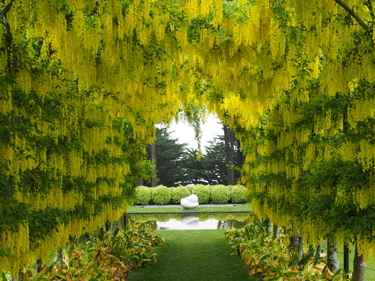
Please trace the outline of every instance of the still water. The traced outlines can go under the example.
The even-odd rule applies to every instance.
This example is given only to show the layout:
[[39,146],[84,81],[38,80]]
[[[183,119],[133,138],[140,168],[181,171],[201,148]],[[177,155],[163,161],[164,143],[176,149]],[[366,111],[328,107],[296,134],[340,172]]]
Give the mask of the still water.
[[158,230],[178,230],[201,229],[216,229],[237,228],[241,228],[248,223],[251,219],[251,214],[247,213],[219,213],[211,214],[204,213],[195,215],[187,214],[151,214],[143,215],[138,214],[134,215],[127,215],[127,224],[133,221],[141,223],[149,223],[153,229]]

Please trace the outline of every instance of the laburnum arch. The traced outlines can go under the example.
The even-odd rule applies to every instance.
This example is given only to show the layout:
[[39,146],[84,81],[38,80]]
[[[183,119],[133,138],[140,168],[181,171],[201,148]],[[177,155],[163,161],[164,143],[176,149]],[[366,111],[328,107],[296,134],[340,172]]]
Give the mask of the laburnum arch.
[[106,222],[116,220],[127,210],[136,181],[147,167],[144,161],[145,146],[155,138],[155,123],[171,121],[184,104],[188,111],[201,106],[215,113],[235,131],[246,156],[242,180],[247,186],[254,212],[280,226],[291,224],[310,243],[328,240],[357,244],[360,252],[367,255],[375,246],[372,241],[375,229],[374,151],[375,102],[374,97],[374,42],[372,1],[338,0],[303,1],[293,0],[224,1],[207,0],[133,0],[102,1],[88,0],[2,0],[1,4],[0,81],[0,265],[5,269],[15,272],[30,261],[47,256],[50,251],[64,245],[69,237],[93,231]]

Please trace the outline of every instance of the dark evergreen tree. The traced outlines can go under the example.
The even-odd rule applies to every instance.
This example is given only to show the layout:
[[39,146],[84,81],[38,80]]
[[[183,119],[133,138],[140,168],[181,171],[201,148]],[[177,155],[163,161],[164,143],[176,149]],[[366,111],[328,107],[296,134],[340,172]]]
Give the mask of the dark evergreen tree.
[[198,150],[196,149],[187,149],[184,155],[183,162],[183,171],[184,175],[181,184],[185,185],[192,184],[196,185],[197,184],[207,184],[207,182],[203,180],[203,173],[205,169],[202,159],[205,156],[201,156],[200,160],[197,159]]
[[[157,183],[159,185],[164,185],[168,187],[177,186],[181,182],[184,177],[182,162],[186,145],[178,143],[178,140],[171,137],[167,129],[162,129],[156,128],[156,135],[155,145],[156,159]],[[151,145],[147,149],[149,159],[151,160]],[[147,186],[151,186],[150,182],[143,183]]]
[[203,172],[203,177],[206,182],[210,185],[223,184],[227,184],[227,169],[226,165],[225,144],[223,135],[218,137],[213,140],[215,141],[210,141],[209,144],[206,148],[206,152],[203,156],[201,160],[205,168]]

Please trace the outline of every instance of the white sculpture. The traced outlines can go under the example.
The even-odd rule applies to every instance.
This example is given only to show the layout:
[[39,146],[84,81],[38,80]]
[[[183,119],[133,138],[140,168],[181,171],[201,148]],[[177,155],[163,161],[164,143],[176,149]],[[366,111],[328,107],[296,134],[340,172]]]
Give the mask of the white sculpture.
[[188,226],[194,227],[198,226],[199,222],[199,218],[196,216],[183,216],[181,219],[181,223]]
[[186,209],[192,209],[198,206],[199,204],[198,200],[198,196],[196,194],[192,194],[187,197],[181,199],[180,203],[183,208]]

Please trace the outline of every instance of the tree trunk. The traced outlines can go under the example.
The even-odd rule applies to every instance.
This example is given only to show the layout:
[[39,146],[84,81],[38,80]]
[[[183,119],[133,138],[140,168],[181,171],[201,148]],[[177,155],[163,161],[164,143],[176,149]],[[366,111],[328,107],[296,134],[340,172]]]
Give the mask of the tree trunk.
[[234,171],[231,167],[234,163],[233,164],[234,144],[234,138],[231,133],[229,127],[225,125],[223,125],[224,131],[225,151],[226,156],[227,174],[227,179],[228,185],[234,185]]
[[137,186],[143,186],[143,178],[139,178],[137,182]]
[[267,228],[266,229],[267,233],[272,233],[273,231],[272,225],[269,219],[267,219]]
[[335,273],[339,268],[339,261],[337,258],[337,246],[335,243],[327,241],[327,263],[328,267],[332,273]]
[[300,258],[301,259],[302,259],[304,252],[304,250],[303,245],[304,241],[302,237],[298,237],[298,249],[297,251]]
[[151,161],[154,165],[154,172],[155,178],[154,176],[151,180],[151,185],[152,187],[156,187],[157,185],[157,166],[156,149],[156,145],[155,140],[151,145]]
[[358,250],[356,245],[355,253],[353,269],[353,272],[352,281],[363,281],[365,280],[365,276],[366,264],[364,261],[364,256],[363,254],[359,256],[358,255]]
[[[234,156],[235,150],[234,152],[235,142],[235,136],[233,131],[229,130],[230,142],[230,165],[234,165],[235,164],[234,160]],[[231,166],[230,171],[230,184],[228,185],[234,185],[236,184],[235,180],[234,171],[234,170]]]
[[280,227],[279,227],[275,224],[274,223],[273,230],[273,236],[274,240],[278,239],[280,236]]
[[349,271],[349,250],[348,245],[345,245],[344,248],[344,269],[345,273],[348,273]]
[[[303,245],[303,238],[299,236],[299,231],[297,231],[296,235],[291,237],[290,236],[290,241],[289,250],[292,255],[293,256],[295,257],[293,261],[291,262],[294,263],[299,262],[299,261],[303,256],[303,250],[304,252]],[[294,254],[297,254],[299,258],[298,262],[297,259],[296,261],[297,256]]]
[[317,244],[315,248],[314,260],[316,261],[313,261],[317,263],[320,259],[320,255],[322,247],[320,244]]
[[[243,156],[243,151],[241,151],[241,146],[240,142],[236,137],[235,139],[235,152],[236,154],[235,165],[239,167],[242,167],[243,163],[244,155]],[[236,180],[241,178],[241,172],[239,171],[235,171],[235,182]]]
[[299,236],[298,231],[296,235],[297,236],[291,236],[290,239],[289,251],[292,253],[297,251],[298,245],[298,240]]
[[229,186],[230,184],[230,171],[228,165],[230,165],[230,155],[229,157],[230,151],[229,142],[228,127],[225,125],[223,125],[224,132],[225,150],[226,159],[227,173],[227,182]]
[[24,276],[22,271],[20,268],[19,272],[18,281],[23,281],[24,278],[22,277]]
[[77,242],[83,245],[85,245],[86,241],[86,235],[85,234],[81,236],[80,236],[77,241],[79,241]]

